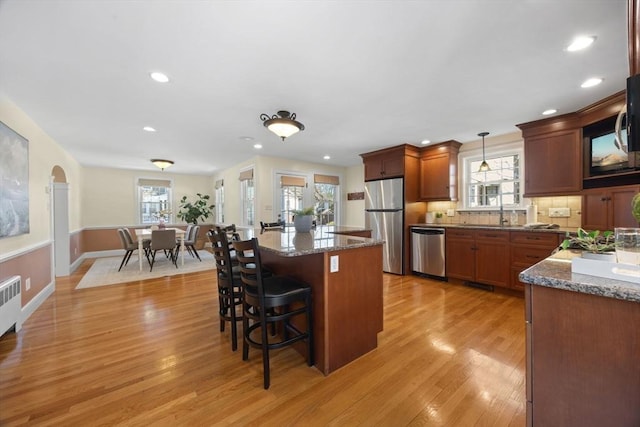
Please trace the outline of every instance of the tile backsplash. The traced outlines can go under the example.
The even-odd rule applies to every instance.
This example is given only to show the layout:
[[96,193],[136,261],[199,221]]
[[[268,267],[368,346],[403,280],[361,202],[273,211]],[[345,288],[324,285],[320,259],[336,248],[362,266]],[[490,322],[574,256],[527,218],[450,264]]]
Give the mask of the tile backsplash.
[[[529,199],[530,202],[538,206],[538,213],[537,222],[550,223],[558,224],[560,227],[577,228],[581,226],[581,196],[557,196],[555,197],[542,197]],[[435,213],[439,212],[443,214],[441,218],[434,221],[445,224],[465,224],[490,225],[499,223],[500,215],[498,210],[492,211],[458,211],[460,208],[456,202],[445,202],[430,202],[427,206],[427,211],[433,213],[435,219]],[[557,217],[549,217],[549,208],[569,208],[570,216],[561,218]],[[516,210],[519,225],[524,225],[526,222],[526,209]],[[511,225],[512,210],[506,209],[504,212],[504,217]],[[453,210],[454,216],[447,216],[447,210]]]

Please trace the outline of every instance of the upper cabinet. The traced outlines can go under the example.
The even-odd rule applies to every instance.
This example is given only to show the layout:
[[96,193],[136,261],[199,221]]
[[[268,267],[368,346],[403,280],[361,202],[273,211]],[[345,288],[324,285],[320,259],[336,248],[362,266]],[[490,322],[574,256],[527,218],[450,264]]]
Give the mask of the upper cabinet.
[[415,168],[411,167],[419,156],[417,147],[406,144],[397,146],[368,153],[361,154],[364,164],[364,169],[365,181],[384,179],[399,177],[403,177],[408,173],[415,173]]
[[524,154],[525,174],[524,197],[531,197],[577,194],[582,190],[582,166],[583,160],[580,122],[577,114],[573,113],[549,119],[517,125],[522,131],[524,142]]
[[420,164],[420,200],[432,201],[457,200],[457,168],[458,154],[461,144],[456,141],[452,140],[424,148],[421,153]]

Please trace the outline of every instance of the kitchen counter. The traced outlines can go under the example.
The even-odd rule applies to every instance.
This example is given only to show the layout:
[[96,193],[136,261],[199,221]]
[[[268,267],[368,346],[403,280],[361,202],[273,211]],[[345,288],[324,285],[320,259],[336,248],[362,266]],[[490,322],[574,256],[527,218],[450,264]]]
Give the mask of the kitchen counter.
[[552,255],[520,273],[520,280],[525,282],[526,371],[527,425],[640,426],[640,407],[638,399],[640,388],[640,295],[640,285],[633,283],[571,272],[571,259],[581,252],[564,250]]
[[575,233],[578,229],[569,227],[551,228],[534,228],[524,227],[524,225],[502,225],[504,226],[488,224],[453,224],[418,223],[416,224],[410,224],[411,227],[415,226],[416,227],[443,228],[483,229],[510,231],[521,231],[544,232],[554,233],[563,235],[568,232]]
[[240,234],[245,238],[257,237],[261,248],[281,256],[292,257],[332,251],[337,251],[371,246],[382,245],[384,241],[360,236],[369,231],[363,228],[339,226],[319,226],[306,233],[297,233],[293,227],[287,227],[283,229],[259,230],[261,229],[245,230]]
[[[366,229],[350,227],[320,226],[310,232],[296,233],[294,227],[262,231],[258,229],[240,231],[241,238],[257,237],[260,248],[262,262],[272,273],[290,276],[309,284],[312,290],[313,322],[315,366],[326,375],[369,352],[377,347],[377,334],[383,330],[383,299],[382,240],[350,235],[368,233]],[[295,348],[304,354],[305,346],[301,345]]]
[[624,281],[575,273],[571,272],[571,259],[576,256],[580,256],[580,251],[565,250],[558,252],[520,273],[519,277],[522,282],[548,287],[629,301],[640,302],[640,285]]

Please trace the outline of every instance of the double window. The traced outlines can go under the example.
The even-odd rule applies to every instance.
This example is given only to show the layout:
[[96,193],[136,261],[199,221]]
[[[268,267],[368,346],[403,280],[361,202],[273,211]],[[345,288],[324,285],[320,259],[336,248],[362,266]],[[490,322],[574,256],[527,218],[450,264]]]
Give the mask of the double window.
[[480,208],[517,207],[521,206],[521,178],[522,174],[521,167],[521,151],[515,150],[510,152],[504,152],[494,156],[485,158],[489,166],[489,171],[478,171],[483,159],[469,158],[465,159],[465,208],[475,209]]
[[335,225],[339,217],[339,202],[340,198],[339,187],[339,177],[335,176],[318,174],[313,174],[313,196],[310,194],[306,176],[302,175],[284,174],[278,174],[276,178],[280,186],[279,202],[280,212],[278,216],[278,220],[284,220],[288,225],[293,222],[293,215],[292,211],[301,209],[308,206],[313,206],[314,210],[315,220],[317,225]]
[[172,184],[170,180],[145,179],[141,178],[137,181],[138,205],[138,215],[140,224],[152,224],[157,223],[162,219],[166,222],[172,222],[173,218],[173,214],[171,210],[171,190]]

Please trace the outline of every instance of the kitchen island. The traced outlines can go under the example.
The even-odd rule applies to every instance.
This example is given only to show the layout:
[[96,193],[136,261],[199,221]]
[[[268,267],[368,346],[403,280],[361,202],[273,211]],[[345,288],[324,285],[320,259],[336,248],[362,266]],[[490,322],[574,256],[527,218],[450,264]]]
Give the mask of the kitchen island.
[[561,425],[572,426],[640,426],[640,285],[630,282],[571,273],[571,258],[580,255],[579,251],[560,251],[522,272],[519,279],[525,283],[525,307],[527,352],[526,365],[527,426]]
[[[262,261],[266,268],[277,274],[288,275],[309,284],[312,289],[315,356],[316,366],[325,376],[377,347],[377,334],[383,330],[382,246],[385,241],[362,237],[367,234],[367,230],[349,227],[321,226],[307,233],[296,233],[292,227],[265,231],[259,229],[243,231],[243,237],[257,237],[261,250]],[[304,346],[300,346],[299,351],[304,352]]]

